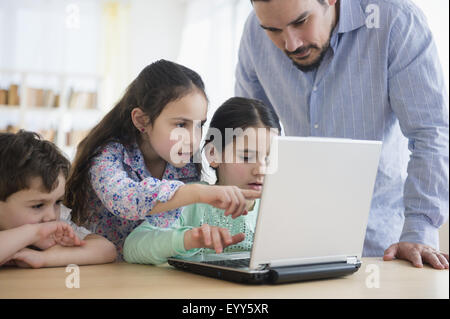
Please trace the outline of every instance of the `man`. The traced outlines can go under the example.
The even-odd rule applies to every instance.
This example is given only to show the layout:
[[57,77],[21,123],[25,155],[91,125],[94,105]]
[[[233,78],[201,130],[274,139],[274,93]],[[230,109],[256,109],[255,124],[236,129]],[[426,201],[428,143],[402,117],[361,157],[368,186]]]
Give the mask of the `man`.
[[384,256],[385,261],[395,258],[409,260],[415,267],[422,267],[424,262],[438,269],[448,268],[448,255],[438,252],[438,229],[448,218],[448,98],[434,42],[422,12],[408,0],[253,0],[253,8],[245,27],[239,51],[239,60],[236,72],[236,95],[260,99],[277,110],[287,135],[339,137],[356,139],[383,140],[383,145],[362,256]]

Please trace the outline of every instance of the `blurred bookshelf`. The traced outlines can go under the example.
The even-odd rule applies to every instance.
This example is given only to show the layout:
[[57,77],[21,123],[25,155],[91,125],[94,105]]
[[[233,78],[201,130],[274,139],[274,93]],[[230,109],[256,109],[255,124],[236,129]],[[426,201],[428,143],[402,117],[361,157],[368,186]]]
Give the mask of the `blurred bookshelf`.
[[77,145],[87,134],[92,127],[99,122],[103,115],[103,111],[99,108],[101,102],[98,92],[100,91],[101,77],[94,74],[86,74],[12,70],[0,70],[0,132],[15,132],[21,129],[37,132],[44,138],[53,142],[73,161]]

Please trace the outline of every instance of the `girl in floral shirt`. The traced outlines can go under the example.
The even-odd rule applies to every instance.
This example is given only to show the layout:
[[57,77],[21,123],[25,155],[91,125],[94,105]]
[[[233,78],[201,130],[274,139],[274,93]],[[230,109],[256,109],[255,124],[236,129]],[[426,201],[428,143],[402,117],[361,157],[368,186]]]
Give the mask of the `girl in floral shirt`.
[[180,207],[194,203],[207,203],[225,210],[226,215],[239,216],[245,212],[246,199],[260,197],[260,192],[253,190],[243,190],[237,187],[215,186],[185,183],[199,180],[200,163],[194,164],[192,159],[197,159],[202,126],[206,119],[207,109],[207,100],[202,80],[197,73],[181,65],[169,61],[161,60],[148,65],[129,86],[123,97],[78,146],[76,157],[67,183],[65,204],[72,209],[72,215],[75,222],[86,227],[93,232],[106,237],[116,245],[121,260],[123,243],[128,234],[144,220],[155,226],[168,227],[176,221],[180,213]]
[[[249,213],[234,219],[224,216],[223,211],[210,205],[199,203],[184,207],[180,217],[173,225],[167,228],[160,228],[145,222],[138,226],[127,238],[124,245],[124,258],[128,263],[159,264],[167,262],[167,258],[173,256],[192,256],[200,252],[209,253],[215,253],[241,251],[251,251],[259,206],[259,200],[247,202]],[[235,185],[243,189],[261,189],[270,149],[270,139],[281,131],[278,117],[273,109],[269,108],[261,101],[239,97],[235,97],[228,100],[219,107],[212,118],[209,130],[206,135],[205,154],[211,167],[215,170],[217,180],[215,185]],[[226,134],[226,130],[231,128],[236,131],[242,128],[242,133],[235,136]],[[215,136],[213,131],[221,133]]]

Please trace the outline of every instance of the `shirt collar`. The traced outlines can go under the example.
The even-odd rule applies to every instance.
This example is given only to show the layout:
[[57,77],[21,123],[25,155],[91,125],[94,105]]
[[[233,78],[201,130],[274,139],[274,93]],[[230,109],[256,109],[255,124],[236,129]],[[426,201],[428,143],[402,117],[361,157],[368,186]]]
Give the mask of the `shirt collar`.
[[335,53],[336,52],[339,40],[341,34],[355,30],[366,24],[365,23],[365,15],[361,7],[359,0],[339,0],[339,18],[338,25],[334,29],[331,36],[330,41],[330,45]]
[[339,0],[340,12],[339,16],[338,29],[338,33],[342,33],[349,32],[355,30],[366,24],[365,23],[366,17],[364,12],[362,9],[361,4],[359,0]]

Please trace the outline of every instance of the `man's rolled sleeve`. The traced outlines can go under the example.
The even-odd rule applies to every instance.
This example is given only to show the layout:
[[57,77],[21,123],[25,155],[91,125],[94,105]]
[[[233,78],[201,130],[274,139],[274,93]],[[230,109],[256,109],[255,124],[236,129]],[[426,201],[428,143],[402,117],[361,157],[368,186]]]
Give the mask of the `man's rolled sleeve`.
[[415,215],[411,214],[407,214],[405,218],[404,224],[401,236],[399,242],[408,242],[421,244],[428,245],[436,249],[439,249],[439,237],[438,228],[431,224],[427,217],[423,215],[419,214]]

